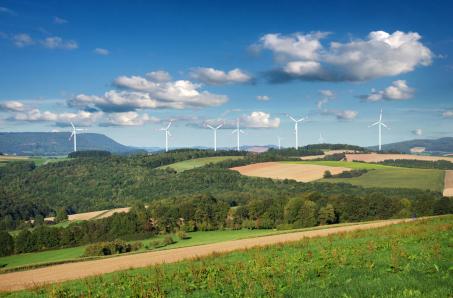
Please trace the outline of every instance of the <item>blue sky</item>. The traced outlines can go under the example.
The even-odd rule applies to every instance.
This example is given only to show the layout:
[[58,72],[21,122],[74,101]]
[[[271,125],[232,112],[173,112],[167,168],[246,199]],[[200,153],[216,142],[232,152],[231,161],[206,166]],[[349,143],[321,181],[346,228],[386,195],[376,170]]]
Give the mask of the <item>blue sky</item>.
[[67,131],[70,120],[89,131],[103,133],[124,144],[138,146],[163,146],[165,135],[157,130],[173,118],[171,146],[212,146],[212,132],[203,127],[206,123],[216,124],[225,121],[225,127],[218,134],[218,146],[233,146],[235,141],[230,129],[238,117],[247,133],[242,139],[245,144],[275,144],[279,135],[283,146],[294,146],[293,125],[286,112],[297,118],[307,117],[308,121],[301,125],[299,137],[302,144],[317,143],[320,132],[327,142],[372,145],[377,144],[377,129],[367,127],[378,118],[379,110],[383,108],[384,122],[391,128],[382,135],[384,143],[416,138],[435,138],[453,135],[453,22],[450,15],[453,8],[447,1],[382,1],[366,4],[361,1],[303,1],[278,1],[274,3],[230,1],[166,1],[161,3],[147,1],[0,1],[0,126],[2,131]]

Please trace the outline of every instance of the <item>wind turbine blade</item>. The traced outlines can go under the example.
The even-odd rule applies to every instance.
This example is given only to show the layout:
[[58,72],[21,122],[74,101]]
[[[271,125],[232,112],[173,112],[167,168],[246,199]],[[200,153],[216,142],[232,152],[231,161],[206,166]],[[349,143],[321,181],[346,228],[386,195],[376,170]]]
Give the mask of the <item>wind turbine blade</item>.
[[172,122],[171,120],[166,128],[167,131],[170,127],[172,123]]
[[72,126],[73,130],[75,130],[75,126],[74,126],[73,122],[70,122],[71,126]]
[[217,129],[221,128],[224,124],[225,123],[223,123],[219,125],[215,128]]
[[301,118],[296,121],[296,122],[300,122],[305,120],[305,118]]
[[245,131],[241,130],[239,130],[240,133],[245,134]]
[[382,120],[382,108],[380,112],[379,122],[383,121]]
[[208,124],[206,126],[211,129],[214,129],[214,127]]
[[287,115],[292,121],[297,122],[297,120],[291,116],[289,115]]
[[172,137],[172,135],[169,130],[166,130],[166,132],[168,135],[168,136]]
[[74,133],[75,132],[72,132],[69,138],[70,141],[72,137],[73,137]]
[[379,122],[376,122],[368,126],[371,127],[377,125],[382,122],[377,121]]
[[237,133],[238,129],[236,129],[232,131],[232,134]]
[[389,129],[389,127],[383,123],[381,121],[380,125],[384,126],[385,128]]

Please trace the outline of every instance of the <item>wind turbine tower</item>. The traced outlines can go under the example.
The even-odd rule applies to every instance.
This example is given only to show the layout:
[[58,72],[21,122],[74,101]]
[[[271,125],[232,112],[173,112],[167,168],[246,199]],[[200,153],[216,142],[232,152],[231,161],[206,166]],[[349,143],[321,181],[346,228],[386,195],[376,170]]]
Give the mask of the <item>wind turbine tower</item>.
[[379,119],[378,121],[374,123],[369,126],[370,127],[377,125],[378,125],[379,136],[378,143],[379,151],[381,151],[382,147],[382,127],[389,129],[382,121],[382,110],[381,108]]
[[169,135],[170,137],[172,136],[169,130],[170,127],[172,123],[172,121],[170,121],[166,128],[161,128],[160,130],[165,132],[165,152],[168,152],[168,139]]
[[245,134],[245,132],[244,131],[240,129],[240,121],[238,117],[237,122],[237,126],[236,124],[237,128],[236,129],[232,131],[232,134],[236,133],[237,135],[237,151],[240,151],[240,133]]
[[305,121],[305,118],[296,119],[288,114],[287,116],[295,123],[294,129],[295,131],[295,148],[297,149],[299,148],[298,135],[298,126],[299,122]]
[[75,153],[77,150],[77,131],[84,131],[85,129],[76,128],[72,122],[70,122],[70,123],[72,127],[72,132],[69,138],[70,141],[72,137],[73,139],[73,149]]
[[278,141],[278,148],[280,151],[281,147],[281,142],[282,138],[279,136],[277,137]]
[[321,133],[320,133],[319,137],[318,142],[321,144],[325,143],[325,139],[323,137]]
[[225,123],[222,123],[216,127],[214,127],[208,124],[206,126],[214,131],[214,151],[217,151],[217,130],[221,128],[224,124]]

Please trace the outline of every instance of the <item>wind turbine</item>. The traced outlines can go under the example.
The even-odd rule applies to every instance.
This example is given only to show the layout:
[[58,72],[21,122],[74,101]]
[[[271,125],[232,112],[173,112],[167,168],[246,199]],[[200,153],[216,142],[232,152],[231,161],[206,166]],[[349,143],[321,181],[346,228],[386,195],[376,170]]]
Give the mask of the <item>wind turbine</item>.
[[245,134],[245,132],[244,131],[240,129],[240,121],[238,117],[237,122],[237,128],[231,132],[233,133],[231,134],[237,133],[237,151],[240,151],[240,133]]
[[73,142],[74,152],[78,151],[77,150],[77,131],[84,131],[85,129],[76,128],[72,122],[70,122],[70,123],[72,127],[72,132],[69,138],[70,141],[73,136]]
[[297,120],[288,114],[287,116],[294,122],[295,122],[294,131],[295,129],[295,148],[297,149],[299,148],[298,139],[298,126],[299,122],[305,121],[305,118],[301,118]]
[[206,126],[214,131],[214,151],[217,151],[217,130],[221,128],[224,124],[225,123],[222,123],[216,127],[214,127],[208,124],[206,124]]
[[169,135],[170,137],[172,136],[169,130],[170,127],[172,123],[172,121],[170,121],[166,128],[162,128],[159,130],[164,131],[165,131],[165,151],[168,152],[168,139]]
[[379,151],[381,151],[382,143],[382,132],[381,130],[382,126],[388,129],[389,129],[382,121],[382,110],[381,108],[379,119],[380,120],[374,123],[369,126],[370,127],[377,125],[378,125],[379,131]]
[[321,133],[320,133],[318,141],[321,145],[322,144],[326,141],[325,140],[322,135]]
[[281,142],[282,138],[279,136],[277,137],[278,141],[278,148],[280,151],[281,147]]

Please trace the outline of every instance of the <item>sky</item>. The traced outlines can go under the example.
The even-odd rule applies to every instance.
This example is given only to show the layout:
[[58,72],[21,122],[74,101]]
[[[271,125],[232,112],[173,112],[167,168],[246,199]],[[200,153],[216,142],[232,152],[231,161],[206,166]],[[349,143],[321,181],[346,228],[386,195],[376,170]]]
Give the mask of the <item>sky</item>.
[[326,1],[46,1],[0,0],[0,132],[38,131],[70,131],[70,121],[92,133],[102,133],[123,144],[142,147],[165,146],[165,135],[160,129],[172,121],[170,147],[213,146],[213,133],[206,125],[223,125],[217,134],[218,146],[235,146],[235,137],[232,133],[238,119],[245,133],[241,137],[242,144],[255,145],[276,144],[279,136],[283,147],[289,147],[295,144],[294,123],[288,116],[306,119],[299,124],[299,143],[303,145],[318,143],[321,135],[325,142],[364,145],[376,145],[378,141],[377,127],[367,127],[378,120],[382,108],[384,123],[389,127],[383,131],[383,144],[417,138],[453,137],[453,21],[451,17],[453,3],[448,1]]

